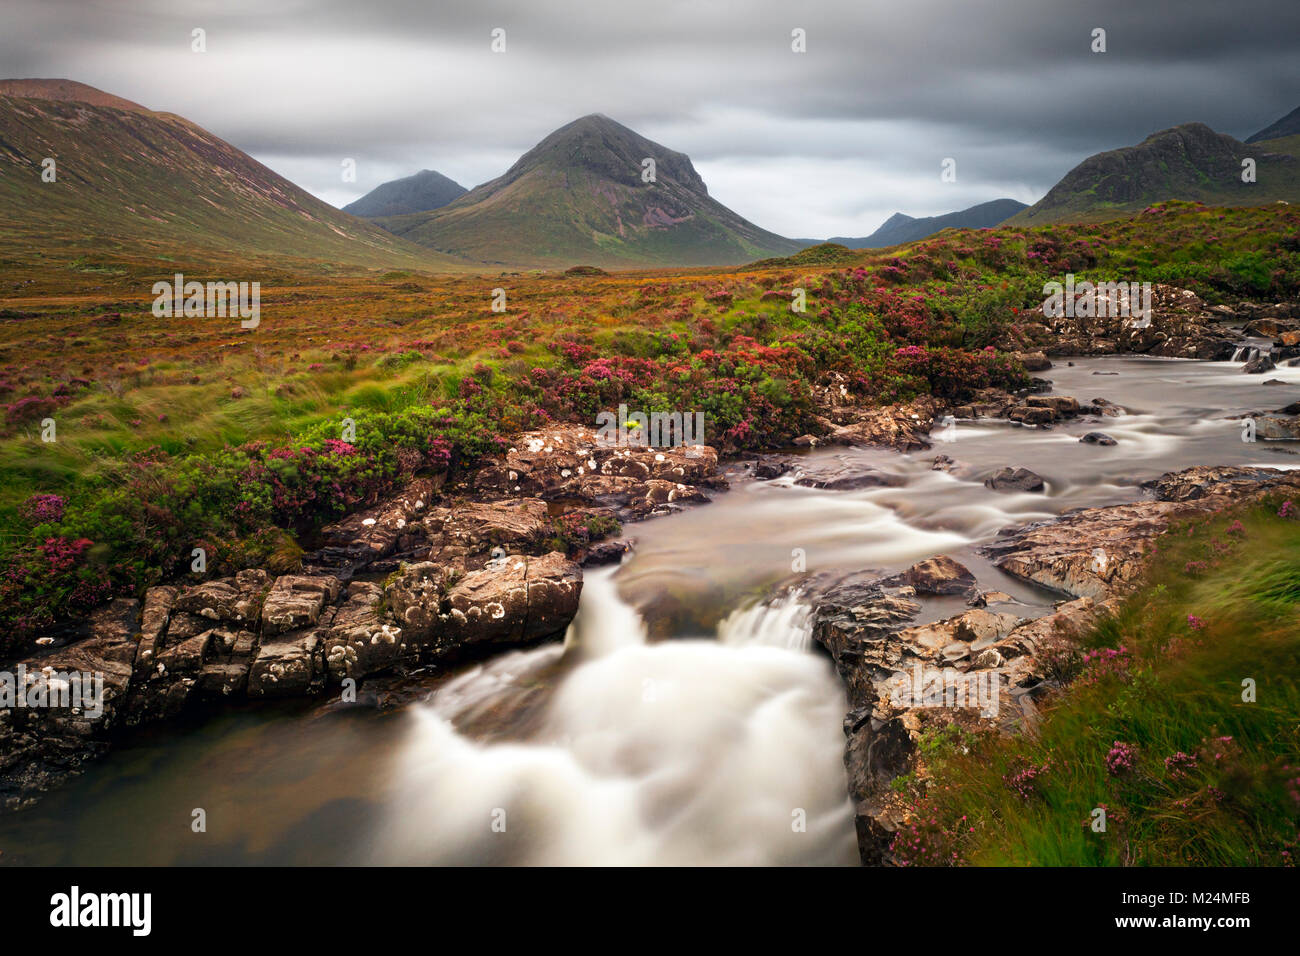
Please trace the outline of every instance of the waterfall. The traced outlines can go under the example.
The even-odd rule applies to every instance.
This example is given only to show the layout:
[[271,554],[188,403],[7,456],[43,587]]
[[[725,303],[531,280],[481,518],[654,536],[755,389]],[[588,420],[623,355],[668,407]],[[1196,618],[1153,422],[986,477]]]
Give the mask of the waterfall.
[[[790,650],[808,646],[810,609],[796,595],[734,612],[718,628],[718,639],[678,639],[647,643],[645,622],[617,593],[616,568],[588,571],[578,614],[566,638],[562,676],[545,682],[527,661],[539,659],[546,649],[516,652],[510,665],[492,661],[461,678],[477,689],[443,686],[429,704],[413,708],[384,812],[363,848],[361,862],[390,864],[503,863],[570,865],[724,865],[857,863],[851,806],[842,780],[844,693],[826,659]],[[457,708],[472,701],[477,712],[503,714],[516,733],[500,741],[477,740],[456,730]]]
[[718,625],[718,641],[729,646],[762,646],[777,647],[795,651],[807,651],[811,643],[812,625],[811,607],[801,601],[802,593],[797,591],[769,603],[757,603],[745,608],[738,608]]
[[645,644],[647,636],[646,626],[639,613],[619,596],[615,576],[618,566],[586,571],[578,613],[566,633],[564,644],[565,655],[576,654],[584,657],[605,655],[621,648]]

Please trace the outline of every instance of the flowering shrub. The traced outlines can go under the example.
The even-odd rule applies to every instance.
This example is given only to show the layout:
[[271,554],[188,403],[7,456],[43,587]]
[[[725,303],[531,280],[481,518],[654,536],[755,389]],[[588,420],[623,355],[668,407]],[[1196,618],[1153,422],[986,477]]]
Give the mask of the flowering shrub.
[[1187,777],[1197,766],[1197,757],[1178,751],[1165,758],[1164,765],[1167,773],[1170,778],[1175,780]]
[[173,459],[160,452],[144,453],[123,465],[114,485],[82,502],[46,495],[28,500],[27,512],[59,531],[37,544],[12,549],[0,567],[0,624],[11,634],[23,634],[84,612],[116,593],[129,594],[184,570],[195,540],[211,542],[212,569],[227,572],[266,561],[273,550],[283,550],[283,534],[274,530],[301,531],[374,501],[397,488],[414,471],[445,471],[500,448],[501,440],[490,420],[465,408],[439,409],[421,405],[399,413],[355,412],[356,438],[352,443],[337,439],[337,426],[317,426],[292,444],[277,446],[258,441],[212,454]]
[[1049,772],[1050,767],[1047,762],[1037,766],[1028,766],[1003,776],[1003,783],[1010,790],[1018,795],[1021,799],[1028,800],[1039,793],[1040,778]]
[[548,549],[561,551],[572,556],[590,543],[618,533],[621,527],[617,519],[605,514],[584,514],[580,512],[571,512],[552,520],[552,524],[555,532],[554,538],[547,543]]
[[989,387],[998,387],[1010,390],[1028,385],[1028,378],[1023,367],[1006,355],[1000,355],[991,349],[973,352],[948,347],[936,348],[909,345],[895,350],[889,370],[894,374],[924,383],[917,391],[953,401],[968,399],[976,390]]
[[964,815],[949,823],[943,822],[926,803],[922,802],[910,810],[911,821],[896,832],[890,846],[890,853],[898,866],[958,866],[963,864],[963,845],[975,829]]
[[62,520],[65,509],[65,502],[62,496],[50,494],[37,494],[29,497],[22,507],[21,511],[24,518],[33,524],[56,523]]
[[1134,746],[1125,742],[1116,740],[1107,754],[1105,759],[1108,773],[1112,776],[1119,776],[1135,769],[1137,758],[1137,752]]
[[66,399],[58,397],[27,396],[5,407],[5,420],[7,425],[11,427],[38,421],[50,416],[66,403]]
[[1109,678],[1115,678],[1126,682],[1130,676],[1130,669],[1133,663],[1131,654],[1125,646],[1118,648],[1102,648],[1085,652],[1082,659],[1083,669],[1082,681],[1086,684],[1094,684]]

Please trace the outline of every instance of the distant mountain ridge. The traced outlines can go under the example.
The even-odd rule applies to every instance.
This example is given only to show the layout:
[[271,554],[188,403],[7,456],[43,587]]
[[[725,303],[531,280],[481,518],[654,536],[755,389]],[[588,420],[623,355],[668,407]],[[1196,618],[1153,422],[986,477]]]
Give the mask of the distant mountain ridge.
[[[73,260],[105,251],[151,263],[170,258],[175,250],[195,249],[385,268],[566,267],[578,264],[607,267],[724,266],[791,256],[818,241],[791,239],[764,230],[713,199],[688,156],[655,143],[604,115],[587,115],[550,133],[498,177],[469,191],[432,169],[383,184],[340,212],[184,117],[154,109],[68,79],[0,79],[0,240],[39,256],[56,254]],[[1242,142],[1195,122],[1161,130],[1135,145],[1102,152],[1083,160],[1032,207],[1004,198],[940,216],[917,218],[896,212],[868,237],[829,239],[843,247],[878,248],[916,241],[947,228],[987,228],[1115,218],[1173,198],[1228,206],[1300,201],[1300,113],[1298,108]],[[57,180],[42,182],[42,162],[48,157],[57,161]],[[1254,162],[1255,182],[1241,181],[1246,160]]]
[[1252,135],[1245,140],[1246,144],[1300,135],[1300,107],[1298,107],[1277,121]]
[[832,237],[828,242],[852,248],[881,248],[920,240],[948,228],[993,228],[1027,207],[1026,204],[1010,198],[1004,198],[983,203],[955,212],[936,216],[915,218],[899,212],[894,214],[869,236],[860,238]]
[[466,193],[465,188],[449,178],[433,170],[424,170],[411,176],[383,183],[359,199],[343,207],[343,211],[364,218],[392,216],[429,211],[443,207]]
[[[434,211],[374,219],[395,234],[444,253],[483,262],[551,267],[588,264],[606,267],[731,265],[796,251],[801,244],[761,229],[710,197],[706,186],[686,155],[653,142],[605,116],[593,113],[559,128],[522,156],[506,173]],[[645,160],[653,160],[654,182],[644,181]]]
[[[106,256],[146,261],[192,249],[242,256],[312,259],[327,263],[376,267],[452,265],[452,260],[403,243],[381,228],[336,210],[186,118],[155,111],[72,80],[0,80],[0,207],[0,239],[52,256]],[[54,182],[42,181],[44,159],[54,159]]]
[[[1060,221],[1094,220],[1140,210],[1152,204],[1173,199],[1204,202],[1208,205],[1258,205],[1280,200],[1300,202],[1300,160],[1288,152],[1271,149],[1267,143],[1246,144],[1199,123],[1189,123],[1151,134],[1137,145],[1099,153],[1084,160],[1057,183],[1038,203],[1012,217],[1007,224],[1029,226]],[[1255,182],[1242,182],[1243,162],[1249,158],[1255,161]]]

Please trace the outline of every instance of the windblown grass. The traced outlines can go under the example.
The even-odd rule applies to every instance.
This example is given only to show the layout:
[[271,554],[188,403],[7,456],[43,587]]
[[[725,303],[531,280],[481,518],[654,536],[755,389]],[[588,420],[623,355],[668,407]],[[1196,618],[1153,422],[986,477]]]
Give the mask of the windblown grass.
[[[1279,516],[1280,502],[1165,536],[1147,586],[1090,637],[1085,654],[1065,666],[1076,674],[1033,736],[965,739],[934,756],[928,795],[917,804],[915,826],[902,832],[894,845],[901,862],[989,865],[1169,865],[1224,866],[1294,865],[1300,810],[1300,521]],[[1105,832],[1094,829],[1098,808],[1106,810]]]

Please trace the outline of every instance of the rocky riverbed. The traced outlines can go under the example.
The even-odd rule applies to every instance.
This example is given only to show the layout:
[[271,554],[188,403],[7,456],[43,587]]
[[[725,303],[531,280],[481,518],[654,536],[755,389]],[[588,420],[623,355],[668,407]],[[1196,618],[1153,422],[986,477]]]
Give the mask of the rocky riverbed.
[[[76,672],[105,674],[104,705],[97,716],[57,707],[0,710],[0,789],[9,808],[20,807],[105,750],[120,729],[172,717],[226,700],[294,697],[336,692],[376,674],[405,670],[496,647],[529,644],[562,636],[577,612],[582,586],[581,566],[555,546],[552,513],[639,519],[679,504],[706,500],[705,489],[725,488],[714,449],[706,445],[664,449],[604,447],[590,428],[563,426],[521,435],[505,455],[482,465],[460,488],[446,488],[431,478],[416,479],[401,494],[322,529],[322,547],[303,558],[303,573],[276,576],[260,568],[241,571],[232,577],[150,588],[140,600],[120,597],[97,611],[73,640],[37,639],[35,652],[9,666],[28,674]],[[590,560],[617,559],[623,547],[598,546],[576,555]]]
[[[763,630],[783,614],[777,641],[801,645],[803,632],[829,656],[845,690],[844,747],[852,819],[862,860],[884,862],[890,834],[902,819],[888,782],[917,768],[917,736],[936,719],[983,723],[1014,733],[1035,721],[1036,702],[1052,690],[1043,653],[1087,627],[1138,583],[1151,543],[1172,525],[1271,493],[1300,494],[1298,474],[1259,463],[1270,456],[1286,467],[1296,420],[1300,373],[1276,362],[1281,389],[1242,372],[1246,364],[1175,363],[1151,358],[1072,360],[1029,355],[1044,379],[1017,394],[989,390],[954,408],[930,399],[882,409],[855,408],[828,384],[817,430],[799,438],[794,452],[723,462],[709,445],[670,449],[603,447],[590,428],[566,424],[518,436],[510,449],[452,487],[437,476],[415,479],[400,495],[323,528],[298,573],[277,575],[256,568],[217,580],[172,583],[102,607],[82,629],[27,647],[8,669],[102,672],[107,704],[98,717],[52,708],[0,712],[0,782],[8,808],[26,807],[138,728],[268,699],[333,699],[404,675],[473,673],[474,661],[564,636],[583,603],[584,568],[625,559],[620,590],[644,624],[662,637]],[[1156,332],[1246,342],[1234,322],[1276,337],[1259,345],[1267,356],[1283,349],[1291,314],[1212,314],[1178,296],[1157,311]],[[917,668],[997,680],[998,706],[938,709],[900,705],[890,690]],[[622,519],[628,538],[576,542],[556,538],[557,520],[609,522]],[[494,702],[481,713],[539,713],[536,700],[521,712]],[[1257,443],[1241,441],[1245,420],[1256,422]],[[748,625],[733,620],[748,604],[757,609]],[[793,551],[807,552],[806,567],[790,568]],[[518,733],[490,722],[493,735]],[[1030,334],[1020,346],[1043,346]]]

